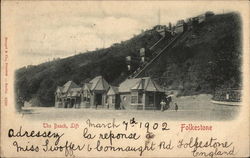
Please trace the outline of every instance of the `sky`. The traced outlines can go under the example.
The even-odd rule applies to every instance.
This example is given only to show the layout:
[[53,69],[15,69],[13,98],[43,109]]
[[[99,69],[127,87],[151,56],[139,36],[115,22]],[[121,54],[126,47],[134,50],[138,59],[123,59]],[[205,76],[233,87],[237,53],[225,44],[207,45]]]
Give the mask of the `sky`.
[[7,6],[3,13],[8,14],[8,18],[12,18],[5,24],[10,25],[14,32],[14,42],[19,60],[15,66],[18,68],[28,65],[35,65],[56,58],[62,58],[89,51],[99,48],[106,48],[110,46],[114,43],[118,43],[129,39],[143,30],[151,28],[159,23],[159,9],[160,11],[160,24],[167,25],[169,22],[174,23],[178,20],[198,15],[207,11],[212,11],[218,14],[233,11],[235,4],[219,5],[218,3],[196,2],[189,2],[155,1],[143,1],[131,2],[119,1],[121,2],[109,1],[104,2],[102,1],[75,1],[71,2],[65,1],[52,1],[54,2],[44,1],[35,2],[31,1],[19,1],[10,3],[4,5],[8,6],[12,6],[10,10]]

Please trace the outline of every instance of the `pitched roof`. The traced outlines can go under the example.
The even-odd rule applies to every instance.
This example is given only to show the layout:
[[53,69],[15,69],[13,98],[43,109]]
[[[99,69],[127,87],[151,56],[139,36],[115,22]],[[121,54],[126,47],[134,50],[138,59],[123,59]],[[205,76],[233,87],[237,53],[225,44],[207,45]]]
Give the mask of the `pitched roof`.
[[108,89],[107,95],[114,95],[119,93],[118,87],[112,86],[110,86],[109,91]]
[[164,90],[154,81],[149,77],[143,77],[145,78],[140,78],[128,79],[121,83],[119,87],[119,92],[130,92],[132,90],[142,90],[154,92],[164,92]]
[[91,90],[92,83],[84,83],[83,90]]
[[119,85],[119,92],[130,92],[132,87],[135,87],[136,85],[140,80],[140,78],[135,78],[133,79],[128,79],[123,82]]
[[62,91],[63,88],[59,86],[58,85],[56,92],[57,93],[63,92]]
[[109,89],[109,85],[105,79],[101,76],[98,76],[96,77],[89,82],[91,85],[92,83],[91,88],[92,92],[94,90],[103,90],[107,91]]
[[68,95],[66,96],[80,96],[81,88],[72,88],[68,91]]
[[141,79],[135,84],[136,85],[131,88],[133,90],[143,90],[145,86],[145,79],[141,78],[143,79]]
[[67,84],[66,82],[62,88],[62,92],[64,93],[68,92],[71,88],[80,88],[77,84],[72,81],[68,81]]
[[146,85],[145,83],[146,87],[145,85],[145,91],[152,91],[157,92],[155,91],[160,92],[164,92],[164,90],[154,81],[150,78],[148,78]]

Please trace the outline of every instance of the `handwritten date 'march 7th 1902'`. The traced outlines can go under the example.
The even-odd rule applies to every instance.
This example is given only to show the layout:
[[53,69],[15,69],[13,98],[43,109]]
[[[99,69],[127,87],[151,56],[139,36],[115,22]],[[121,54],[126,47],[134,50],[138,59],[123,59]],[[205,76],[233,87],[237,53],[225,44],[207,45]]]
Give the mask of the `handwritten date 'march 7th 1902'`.
[[151,122],[144,122],[136,121],[135,118],[132,118],[128,121],[123,121],[122,124],[116,123],[116,121],[114,118],[111,124],[110,122],[105,124],[106,123],[94,123],[89,120],[91,119],[87,119],[86,123],[91,129],[91,127],[96,128],[117,128],[121,126],[124,126],[124,128],[126,131],[130,128],[144,128],[148,131],[146,132],[150,132],[150,130],[155,130],[159,129],[163,131],[166,131],[171,129],[168,127],[168,123],[166,122],[159,123],[157,122],[149,123]]

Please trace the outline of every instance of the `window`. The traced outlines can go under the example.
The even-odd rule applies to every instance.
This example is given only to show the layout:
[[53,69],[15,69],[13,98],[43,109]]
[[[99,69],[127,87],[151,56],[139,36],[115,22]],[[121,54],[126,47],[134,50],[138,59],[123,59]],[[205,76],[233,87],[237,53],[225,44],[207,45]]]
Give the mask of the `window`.
[[137,103],[137,96],[131,96],[131,103]]
[[85,90],[83,100],[89,102],[90,102],[90,94],[87,90],[86,92]]

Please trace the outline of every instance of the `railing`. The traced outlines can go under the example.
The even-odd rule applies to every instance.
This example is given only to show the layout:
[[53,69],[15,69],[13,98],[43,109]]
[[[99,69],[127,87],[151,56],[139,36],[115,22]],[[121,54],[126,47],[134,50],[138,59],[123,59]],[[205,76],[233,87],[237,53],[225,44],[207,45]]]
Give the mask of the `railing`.
[[155,55],[156,55],[150,62],[146,63],[146,66],[145,64],[142,68],[138,67],[140,68],[136,70],[129,78],[135,78],[139,76],[144,70],[158,58],[164,51],[174,44],[175,41],[176,43],[176,40],[180,38],[183,34],[185,34],[185,32],[181,34],[178,35],[167,44],[164,48],[159,51],[160,52],[155,51]]
[[162,37],[159,41],[157,41],[154,45],[149,48],[150,51],[154,49],[153,48],[165,38],[166,37]]
[[[166,43],[170,42],[171,40],[171,38],[164,36],[166,37],[163,37],[159,40],[152,46],[150,47],[150,51],[154,52],[152,54],[153,58],[155,56],[160,52],[161,52],[161,50],[165,47]],[[140,69],[141,69],[149,62],[144,62],[140,64],[139,67],[127,78],[131,78],[135,76],[134,75],[140,71]],[[156,45],[157,47],[157,48],[155,51],[154,49]]]
[[164,43],[160,44],[159,45],[158,49],[154,50],[152,54],[154,56],[155,56],[161,52],[161,50],[165,48],[166,44],[167,43],[172,42],[170,41],[174,39],[166,38]]
[[216,101],[220,101],[235,102],[240,102],[241,100],[241,90],[227,89],[223,90],[221,90],[215,91],[215,92],[212,99]]

